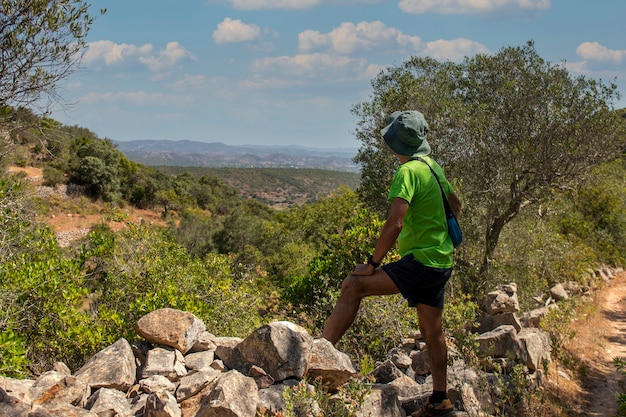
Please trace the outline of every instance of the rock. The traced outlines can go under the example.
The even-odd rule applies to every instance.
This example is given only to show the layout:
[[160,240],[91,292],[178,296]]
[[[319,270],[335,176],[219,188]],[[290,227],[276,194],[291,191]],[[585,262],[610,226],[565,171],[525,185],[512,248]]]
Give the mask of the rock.
[[16,397],[11,395],[6,391],[0,387],[0,416],[7,417],[20,417],[28,415],[31,408],[30,404],[24,402]]
[[514,327],[510,325],[503,325],[489,332],[484,333],[478,336],[477,340],[481,354],[495,358],[504,358],[508,356],[519,356],[520,350],[520,342]]
[[511,312],[516,312],[520,311],[519,301],[517,295],[517,285],[513,283],[499,286],[493,291],[487,294],[486,305],[487,314],[493,314]]
[[432,388],[430,387],[425,387],[424,384],[419,384],[413,379],[405,375],[400,376],[402,377],[397,378],[386,385],[396,388],[398,398],[401,401],[408,398],[421,397],[426,395],[430,395]]
[[201,337],[205,337],[206,328],[203,322],[191,313],[169,308],[164,308],[152,312],[142,317],[136,324],[135,329],[137,333],[149,342],[172,347],[185,354],[200,341]]
[[[24,402],[28,404],[32,404],[32,400],[30,396],[31,389],[35,381],[30,379],[25,379],[19,380],[15,379],[7,378],[0,376],[0,386],[6,395],[14,398]],[[0,402],[2,394],[0,391]]]
[[340,386],[350,380],[350,378],[357,374],[357,370],[354,364],[350,359],[348,355],[337,350],[328,340],[322,338],[320,339],[315,339],[310,350],[310,360],[308,364],[308,369],[306,373],[310,380],[321,379],[323,386],[328,388],[329,390],[334,391]]
[[405,417],[405,414],[399,401],[396,388],[388,385],[374,385],[370,394],[366,398],[360,409],[355,413],[355,417]]
[[257,387],[254,379],[245,376],[236,370],[232,370],[222,374],[208,396],[202,400],[200,408],[196,415],[201,416],[213,416],[254,417],[256,414],[256,405],[259,401],[259,396]]
[[215,381],[221,376],[221,372],[208,367],[207,369],[190,374],[187,375],[181,378],[180,382],[176,391],[176,398],[178,402],[180,402],[198,393]]
[[210,351],[214,351],[217,346],[215,342],[216,337],[212,334],[207,331],[204,331],[199,334],[196,341],[189,352],[193,353],[194,352]]
[[162,391],[167,391],[171,393],[175,392],[177,388],[177,384],[171,381],[166,377],[162,375],[152,375],[152,376],[139,380],[139,386],[142,392],[149,394]]
[[53,370],[61,374],[69,376],[71,375],[71,371],[67,365],[65,363],[61,362],[55,362],[53,365],[52,370]]
[[[259,390],[259,401],[257,406],[257,410],[264,410],[274,412],[276,412],[284,409],[285,405],[283,394],[285,389],[291,389],[300,383],[294,379],[288,379],[266,388]],[[312,385],[309,390],[313,390]]]
[[559,283],[550,288],[549,292],[551,297],[556,301],[560,301],[569,299],[569,297],[563,285]]
[[549,305],[535,309],[531,310],[532,311],[526,313],[522,316],[521,321],[524,327],[533,327],[538,328],[542,319],[551,309],[558,308],[558,304],[549,304]]
[[146,400],[143,417],[182,417],[182,411],[172,394],[166,391],[161,391],[150,394]]
[[411,352],[410,356],[411,360],[411,367],[415,373],[415,374],[420,375],[426,375],[430,373],[430,365],[428,355],[428,350],[427,349],[423,350],[419,350]]
[[539,329],[533,328],[524,328],[518,335],[522,348],[522,358],[530,371],[533,372],[539,369],[542,369],[543,365],[550,361],[551,348],[549,335],[545,332]]
[[313,339],[304,328],[289,322],[282,321],[268,324],[255,330],[236,347],[246,363],[244,367],[236,367],[240,372],[247,374],[251,366],[255,365],[263,369],[277,382],[291,377],[298,378],[304,377],[310,358]]
[[263,369],[253,365],[249,371],[248,376],[253,378],[256,383],[258,388],[261,389],[267,388],[273,385],[275,381],[271,376],[266,373]]
[[40,376],[31,387],[30,397],[32,398],[33,405],[40,405],[46,408],[51,408],[56,405],[69,404],[81,407],[84,407],[88,394],[89,388],[87,384],[75,377],[63,375],[55,371],[48,371]]
[[135,359],[130,345],[126,339],[121,338],[113,344],[97,353],[84,365],[75,373],[76,377],[93,388],[111,388],[125,391],[133,385],[136,377],[136,368]]
[[403,372],[407,372],[405,371],[412,366],[412,360],[409,354],[416,346],[413,341],[413,348],[406,348],[396,349],[392,350],[391,354],[390,359],[396,366],[399,369]]
[[386,384],[391,382],[396,379],[401,377],[404,375],[400,369],[390,360],[387,360],[375,368],[371,375],[375,380],[379,384]]
[[30,412],[28,413],[28,417],[101,417],[95,413],[83,408],[67,404],[59,404],[52,407],[39,407],[35,408]]
[[184,358],[185,367],[189,370],[203,370],[211,367],[211,365],[215,359],[215,352],[211,350],[206,351],[201,351],[187,354]]
[[518,333],[521,329],[522,325],[516,313],[512,312],[505,312],[503,313],[494,314],[478,318],[477,323],[478,321],[479,326],[476,330],[477,333],[484,333],[493,330],[502,325],[512,325]]
[[130,404],[122,392],[114,389],[104,388],[100,388],[87,400],[86,408],[100,416],[130,416],[132,412]]
[[215,356],[221,360],[227,368],[233,369],[244,368],[246,365],[245,361],[242,357],[240,352],[237,348],[238,346],[243,340],[242,338],[230,337],[219,337],[214,340],[216,345],[215,352]]
[[148,378],[155,375],[161,375],[174,382],[179,380],[183,376],[187,374],[187,370],[185,366],[185,359],[181,352],[168,346],[156,347],[148,352],[144,366],[141,372],[141,378]]

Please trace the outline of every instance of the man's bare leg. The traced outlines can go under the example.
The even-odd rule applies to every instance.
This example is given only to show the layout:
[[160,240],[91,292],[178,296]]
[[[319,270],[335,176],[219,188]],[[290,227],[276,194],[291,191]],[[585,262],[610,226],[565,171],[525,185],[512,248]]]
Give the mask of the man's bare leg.
[[423,304],[417,304],[417,310],[420,330],[424,338],[427,345],[433,384],[433,390],[447,392],[447,347],[442,328],[442,308],[430,306]]
[[333,345],[337,343],[352,324],[353,323],[359,308],[361,300],[365,297],[375,295],[386,295],[397,294],[399,291],[391,279],[381,268],[377,268],[373,275],[350,275],[344,279],[339,298],[334,308],[325,325],[322,335],[322,337],[330,341]]

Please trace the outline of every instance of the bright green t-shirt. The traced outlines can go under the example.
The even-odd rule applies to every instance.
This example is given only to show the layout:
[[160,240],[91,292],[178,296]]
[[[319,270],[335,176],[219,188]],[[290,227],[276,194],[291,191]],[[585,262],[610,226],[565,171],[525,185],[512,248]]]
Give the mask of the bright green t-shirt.
[[[398,251],[402,257],[412,253],[416,260],[424,265],[437,268],[450,268],[453,264],[453,253],[454,247],[448,233],[444,207],[440,189],[436,179],[426,164],[418,160],[411,160],[398,167],[392,183],[389,195],[390,203],[396,196],[409,202],[409,207],[405,216],[402,229],[398,238]],[[424,156],[423,158],[433,169],[437,174],[446,195],[450,194],[452,187],[446,179],[442,168],[431,158]]]

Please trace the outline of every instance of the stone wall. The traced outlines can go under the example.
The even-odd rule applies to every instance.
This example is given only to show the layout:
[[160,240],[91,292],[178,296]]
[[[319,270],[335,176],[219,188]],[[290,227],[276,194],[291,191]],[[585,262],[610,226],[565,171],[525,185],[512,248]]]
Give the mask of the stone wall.
[[[203,322],[191,313],[167,308],[155,311],[141,318],[135,326],[140,339],[131,343],[122,338],[99,352],[73,374],[64,364],[58,363],[49,371],[32,380],[20,380],[0,377],[0,416],[44,417],[49,416],[124,417],[128,416],[163,417],[184,417],[221,416],[235,417],[278,416],[284,407],[283,391],[299,385],[303,381],[316,381],[332,394],[353,378],[359,378],[357,367],[346,354],[337,350],[327,340],[313,338],[304,328],[289,322],[273,322],[258,328],[246,338],[218,337],[207,331]],[[550,337],[537,326],[550,308],[558,308],[556,301],[584,294],[588,289],[565,283],[551,289],[546,300],[538,299],[543,305],[529,312],[520,313],[516,284],[501,285],[488,295],[485,304],[486,315],[480,318],[475,330],[479,356],[484,360],[481,371],[468,367],[450,343],[448,375],[448,396],[454,402],[458,416],[486,416],[494,414],[494,391],[487,384],[494,383],[495,367],[501,372],[521,363],[530,382],[540,385],[544,366],[550,359]],[[417,410],[432,390],[427,348],[418,332],[405,339],[401,345],[389,352],[387,360],[378,364],[370,376],[373,382],[363,403],[355,415],[359,417],[403,417]],[[603,267],[593,274],[608,280],[618,271]]]

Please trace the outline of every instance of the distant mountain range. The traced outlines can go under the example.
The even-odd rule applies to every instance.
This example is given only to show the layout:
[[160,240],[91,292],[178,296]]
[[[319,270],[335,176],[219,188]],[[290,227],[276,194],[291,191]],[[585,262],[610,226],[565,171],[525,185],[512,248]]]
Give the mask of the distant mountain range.
[[134,141],[116,141],[117,148],[131,160],[149,166],[190,166],[211,167],[290,168],[310,168],[354,172],[359,170],[359,166],[352,161],[358,150],[346,148],[316,148],[293,145],[289,146],[237,145],[228,145],[218,142],[209,143],[185,140],[178,141],[164,140],[138,140]]

